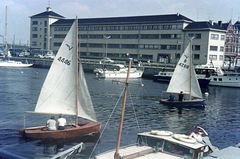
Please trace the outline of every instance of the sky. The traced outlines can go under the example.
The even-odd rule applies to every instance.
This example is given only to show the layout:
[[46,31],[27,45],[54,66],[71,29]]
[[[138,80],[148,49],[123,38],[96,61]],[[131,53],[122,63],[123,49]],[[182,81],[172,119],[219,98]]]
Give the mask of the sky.
[[233,24],[240,19],[240,0],[228,0],[230,1],[222,0],[1,0],[0,7],[0,43],[4,42],[5,30],[5,26],[6,5],[7,7],[8,42],[12,44],[15,39],[15,44],[25,45],[29,45],[30,33],[30,17],[43,12],[50,6],[53,11],[63,16],[67,19],[73,19],[77,16],[80,18],[94,18],[111,17],[134,16],[154,15],[173,14],[179,13],[195,21],[205,21],[212,20],[215,22],[221,21],[225,23],[231,20]]

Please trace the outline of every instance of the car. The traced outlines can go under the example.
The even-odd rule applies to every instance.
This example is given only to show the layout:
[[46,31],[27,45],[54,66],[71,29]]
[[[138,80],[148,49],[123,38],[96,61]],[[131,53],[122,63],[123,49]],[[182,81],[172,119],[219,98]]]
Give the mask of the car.
[[109,58],[107,57],[103,57],[105,58],[101,59],[101,62],[106,63],[114,63],[114,60],[112,60]]
[[44,56],[40,54],[34,54],[34,56],[32,57],[37,58],[44,58]]
[[55,57],[55,55],[53,54],[45,54],[44,57],[46,59],[54,59]]

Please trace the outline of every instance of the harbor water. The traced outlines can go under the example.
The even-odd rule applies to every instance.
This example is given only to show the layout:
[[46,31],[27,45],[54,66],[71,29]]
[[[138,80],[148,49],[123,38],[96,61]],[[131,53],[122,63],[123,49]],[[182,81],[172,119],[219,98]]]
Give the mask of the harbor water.
[[[168,84],[162,83],[156,83],[149,79],[136,79],[130,81],[129,90],[127,104],[125,114],[121,144],[122,145],[132,144],[136,141],[137,133],[142,131],[161,130],[168,130],[175,133],[190,134],[194,129],[194,125],[201,125],[208,133],[212,144],[221,149],[230,146],[234,146],[240,142],[240,105],[239,88],[214,87],[209,85],[208,90],[208,95],[203,94],[206,99],[206,104],[205,108],[199,109],[193,108],[189,109],[185,108],[181,109],[167,107],[157,103],[162,91],[166,90]],[[20,128],[24,127],[24,123],[28,126],[37,126],[45,124],[49,116],[28,114],[24,113],[26,111],[33,111],[35,107],[41,87],[49,69],[29,68],[0,68],[0,105],[1,109],[0,124],[0,151],[2,151],[27,158],[50,158],[59,152],[67,149],[78,144],[82,140],[65,141],[59,142],[49,142],[38,140],[26,140],[19,137],[18,132]],[[120,82],[112,82],[112,80],[101,79],[97,79],[93,73],[86,73],[85,75],[96,113],[98,121],[102,123],[102,129],[105,132],[100,134],[101,138],[96,145],[95,141],[91,141],[92,137],[88,140],[84,140],[84,145],[81,153],[77,154],[73,154],[70,158],[77,158],[86,159],[98,153],[114,148],[116,145],[122,100],[120,96],[125,85]],[[138,86],[139,83],[143,83],[143,87]],[[115,107],[116,111],[112,112]]]

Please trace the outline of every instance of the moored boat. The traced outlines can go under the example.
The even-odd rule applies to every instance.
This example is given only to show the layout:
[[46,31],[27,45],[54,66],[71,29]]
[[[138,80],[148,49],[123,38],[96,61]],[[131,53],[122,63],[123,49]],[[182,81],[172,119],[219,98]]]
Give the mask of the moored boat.
[[[173,74],[174,70],[174,68],[170,68],[172,69],[167,69],[167,72],[165,69],[162,71],[161,71],[157,74],[153,76],[153,81],[156,82],[162,82],[169,83]],[[200,87],[204,88],[208,87],[209,83],[210,83],[211,79],[206,77],[198,77],[198,82],[200,86]]]
[[211,86],[215,86],[232,87],[240,87],[240,73],[234,72],[227,72],[222,70],[220,66],[215,66],[212,64],[207,64],[205,65],[197,65],[195,68],[196,73],[197,77],[202,78],[207,78],[211,79],[210,83],[208,84]]
[[[103,67],[105,68],[96,68],[94,69],[94,73],[96,73],[97,78],[126,78],[127,76],[128,68],[127,68],[122,64],[104,64]],[[143,68],[130,68],[130,71],[129,78],[141,78],[143,74]]]

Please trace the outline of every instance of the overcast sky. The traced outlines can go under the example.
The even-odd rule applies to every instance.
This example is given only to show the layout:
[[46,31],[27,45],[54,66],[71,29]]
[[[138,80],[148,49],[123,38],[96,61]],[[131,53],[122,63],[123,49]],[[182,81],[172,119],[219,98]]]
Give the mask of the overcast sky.
[[[50,6],[52,10],[68,19],[73,19],[77,16],[81,18],[114,17],[129,16],[158,15],[179,13],[195,21],[205,21],[212,20],[216,22],[220,20],[224,23],[231,21],[234,23],[239,20],[240,14],[240,0],[228,0],[230,1],[222,0],[1,0],[0,7],[0,36],[5,36],[5,17],[6,5],[8,8],[8,42],[12,43],[15,35],[15,43],[20,44],[29,44],[30,34],[30,16],[46,11],[46,7]],[[0,37],[0,42],[1,44],[4,38]]]

